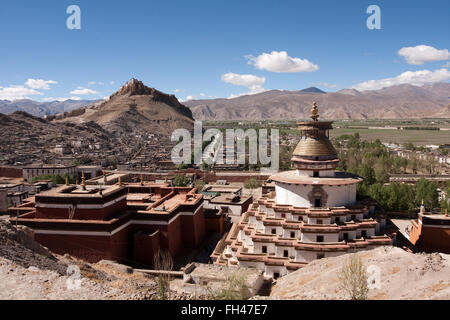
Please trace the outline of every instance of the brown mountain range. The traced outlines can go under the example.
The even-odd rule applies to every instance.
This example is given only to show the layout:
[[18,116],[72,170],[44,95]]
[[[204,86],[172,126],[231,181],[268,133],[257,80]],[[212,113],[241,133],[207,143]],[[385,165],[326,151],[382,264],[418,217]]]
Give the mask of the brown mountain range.
[[152,88],[145,86],[142,82],[135,79],[131,79],[115,93],[110,96],[107,100],[100,102],[88,107],[77,109],[62,115],[58,115],[51,121],[56,122],[64,122],[83,123],[92,121],[99,125],[109,132],[122,134],[143,132],[144,131],[150,133],[155,132],[169,134],[176,128],[182,128],[193,129],[193,123],[192,113],[190,109],[180,103],[174,95],[169,95]]
[[429,85],[425,85],[421,87],[406,84],[394,86],[373,91],[358,91],[354,89],[346,89],[333,93],[324,93],[314,90],[286,91],[274,90],[252,95],[246,95],[231,99],[197,100],[191,100],[184,103],[192,110],[193,115],[196,120],[232,120],[279,119],[303,119],[309,116],[311,105],[316,100],[320,108],[321,118],[330,119],[400,119],[432,117],[439,118],[450,118],[450,83],[436,83]]

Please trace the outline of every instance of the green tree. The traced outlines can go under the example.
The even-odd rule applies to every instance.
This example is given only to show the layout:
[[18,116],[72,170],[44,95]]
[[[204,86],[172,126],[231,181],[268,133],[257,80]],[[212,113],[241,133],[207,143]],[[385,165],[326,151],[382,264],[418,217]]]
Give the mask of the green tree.
[[358,175],[359,175],[364,178],[363,184],[367,185],[371,185],[375,183],[376,182],[375,173],[373,168],[366,164],[361,164],[358,168]]
[[244,187],[248,189],[255,189],[260,187],[261,186],[261,182],[253,178],[249,178],[251,179],[247,179],[244,183]]
[[178,167],[178,170],[182,170],[187,169],[191,167],[191,165],[185,163],[181,163]]
[[375,170],[375,174],[376,182],[383,184],[388,182],[390,177],[390,176],[387,170],[383,168],[382,168]]
[[439,205],[438,198],[439,198],[436,184],[423,178],[421,178],[416,184],[416,197],[415,201],[418,206],[423,199],[425,207],[431,210]]
[[187,176],[183,175],[177,175],[179,174],[175,175],[175,176],[173,180],[173,185],[176,187],[183,187],[187,186],[190,182],[190,180]]
[[197,188],[198,192],[202,191],[205,185],[205,182],[203,180],[197,179],[194,184],[194,187]]

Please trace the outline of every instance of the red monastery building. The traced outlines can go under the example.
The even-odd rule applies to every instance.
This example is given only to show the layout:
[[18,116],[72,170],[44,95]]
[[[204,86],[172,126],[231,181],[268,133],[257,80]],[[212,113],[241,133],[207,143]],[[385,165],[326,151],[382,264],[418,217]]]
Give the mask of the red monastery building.
[[265,194],[242,215],[240,222],[231,229],[224,244],[218,246],[212,256],[215,264],[244,267],[254,267],[265,272],[266,276],[277,278],[293,271],[316,259],[334,256],[375,247],[381,245],[389,245],[394,241],[384,233],[387,218],[376,210],[376,202],[372,199],[357,201],[356,186],[363,179],[353,174],[335,171],[339,160],[335,149],[329,139],[329,131],[332,127],[332,122],[318,121],[317,107],[315,102],[312,111],[312,121],[298,123],[301,135],[299,143],[293,153],[292,160],[296,170],[278,173],[269,178],[275,185],[275,190]]
[[18,223],[28,226],[34,231],[35,239],[54,252],[61,254],[67,253],[94,262],[104,259],[115,260],[124,263],[149,267],[153,264],[153,257],[157,250],[167,250],[174,258],[186,248],[196,248],[205,237],[205,220],[203,212],[203,195],[194,193],[197,189],[170,187],[166,184],[137,183],[124,185],[120,182],[115,185],[64,185],[36,195],[33,201],[11,210],[11,215],[19,214]]

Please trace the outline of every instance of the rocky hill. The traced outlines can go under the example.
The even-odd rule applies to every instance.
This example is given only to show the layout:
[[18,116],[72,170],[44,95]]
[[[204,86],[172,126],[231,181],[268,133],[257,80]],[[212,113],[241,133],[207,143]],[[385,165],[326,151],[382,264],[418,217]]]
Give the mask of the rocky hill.
[[55,159],[61,155],[54,152],[56,145],[64,145],[66,152],[76,161],[80,163],[92,163],[110,165],[121,164],[134,161],[149,168],[154,168],[159,160],[167,160],[173,145],[170,139],[171,132],[178,128],[185,128],[192,131],[194,122],[190,109],[181,104],[173,95],[169,95],[148,87],[138,80],[132,79],[115,93],[106,101],[98,102],[91,106],[72,110],[56,116],[49,116],[44,119],[34,116],[22,111],[17,111],[8,115],[0,114],[0,164],[26,164],[38,162],[49,163],[54,163]]
[[242,96],[231,99],[197,100],[192,100],[185,103],[191,109],[195,119],[202,120],[227,120],[284,119],[303,119],[309,117],[310,108],[313,101],[317,101],[320,109],[322,119],[398,119],[433,117],[450,117],[448,106],[450,99],[450,83],[438,83],[420,87],[406,84],[394,86],[374,91],[358,91],[354,89],[346,89],[333,93],[326,93],[318,89],[310,88],[298,91],[290,91],[272,90],[257,94]]
[[171,134],[174,129],[181,128],[193,129],[193,120],[191,110],[179,102],[174,95],[169,95],[152,88],[145,86],[142,82],[135,79],[132,79],[104,101],[85,108],[78,109],[60,116],[56,116],[53,121],[57,123],[63,122],[84,123],[92,121],[96,123],[108,131],[115,134],[140,133],[144,131],[150,133],[156,132],[163,133],[167,135]]
[[[380,289],[369,289],[368,299],[420,299],[450,299],[450,255],[437,253],[429,254],[417,254],[409,253],[397,247],[380,247],[375,249],[357,253],[361,258],[366,268],[371,265],[380,268]],[[274,299],[292,299],[296,300],[327,299],[348,299],[348,297],[340,288],[339,274],[349,255],[340,256],[317,260],[310,263],[305,267],[279,279],[273,288],[270,297]]]

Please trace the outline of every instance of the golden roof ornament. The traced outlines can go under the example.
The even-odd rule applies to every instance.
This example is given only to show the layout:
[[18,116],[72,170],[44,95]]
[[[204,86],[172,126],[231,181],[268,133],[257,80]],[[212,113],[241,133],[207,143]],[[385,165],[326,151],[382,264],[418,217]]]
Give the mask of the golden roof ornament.
[[311,110],[311,114],[310,118],[314,121],[318,121],[319,117],[317,104],[314,100],[313,105],[313,106]]
[[67,175],[66,174],[65,181],[66,186],[70,185],[69,184],[69,179]]
[[143,176],[141,173],[140,178],[140,185],[143,186],[144,185],[143,180]]
[[118,178],[118,182],[119,186],[122,186],[122,180],[120,175]]

